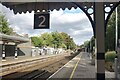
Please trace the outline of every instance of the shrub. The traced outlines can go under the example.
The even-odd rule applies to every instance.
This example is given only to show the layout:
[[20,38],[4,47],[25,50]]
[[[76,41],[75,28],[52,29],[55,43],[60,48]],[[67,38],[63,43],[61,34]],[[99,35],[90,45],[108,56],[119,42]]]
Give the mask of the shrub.
[[105,67],[108,71],[113,72],[114,72],[114,63],[112,62],[106,62],[105,65]]
[[110,62],[114,62],[114,60],[117,55],[115,51],[109,51],[111,52],[107,52],[105,55],[105,61]]

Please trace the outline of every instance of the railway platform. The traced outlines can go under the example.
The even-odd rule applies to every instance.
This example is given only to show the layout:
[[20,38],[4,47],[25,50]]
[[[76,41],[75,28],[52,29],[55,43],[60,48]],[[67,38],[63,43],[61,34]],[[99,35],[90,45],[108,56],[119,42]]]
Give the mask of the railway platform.
[[[41,59],[54,56],[60,55],[62,54],[56,54],[58,55],[54,54],[56,55],[52,54],[54,55],[43,55],[31,57],[29,56],[30,57],[20,56],[16,59],[13,57],[6,57],[5,61],[1,61],[3,60],[1,58],[0,67],[9,66],[7,65],[12,65],[24,62],[38,60],[36,59]],[[66,54],[65,52],[64,54]]]
[[[95,70],[95,65],[91,65],[91,61],[88,55],[88,53],[84,52],[82,52],[79,54],[65,65],[61,68],[48,78],[48,80],[55,80],[53,79],[62,80],[96,80],[96,70],[95,72],[96,68]],[[106,79],[113,79],[114,77],[114,72],[105,71],[105,75]]]

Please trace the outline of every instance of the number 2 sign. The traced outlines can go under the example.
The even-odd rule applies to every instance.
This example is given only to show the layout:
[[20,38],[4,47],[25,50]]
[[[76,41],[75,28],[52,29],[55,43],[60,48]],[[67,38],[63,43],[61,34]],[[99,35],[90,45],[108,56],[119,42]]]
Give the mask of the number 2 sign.
[[34,29],[49,29],[49,17],[50,17],[49,13],[45,12],[41,12],[43,13],[35,13],[34,16]]

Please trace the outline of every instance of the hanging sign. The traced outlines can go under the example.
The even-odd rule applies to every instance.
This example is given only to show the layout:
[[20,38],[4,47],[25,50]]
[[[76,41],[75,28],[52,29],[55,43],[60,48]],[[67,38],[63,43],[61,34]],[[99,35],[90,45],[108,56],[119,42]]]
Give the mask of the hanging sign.
[[35,13],[34,16],[34,29],[49,29],[49,20],[50,14],[47,12],[42,12],[38,13]]

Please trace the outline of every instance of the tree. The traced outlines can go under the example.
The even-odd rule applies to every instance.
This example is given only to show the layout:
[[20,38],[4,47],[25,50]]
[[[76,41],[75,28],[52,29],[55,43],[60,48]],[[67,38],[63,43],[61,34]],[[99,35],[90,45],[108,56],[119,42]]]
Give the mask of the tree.
[[10,35],[13,31],[13,29],[9,27],[9,25],[6,19],[5,20],[5,16],[0,13],[0,32],[6,34]]
[[35,47],[42,47],[43,46],[43,42],[42,38],[37,37],[33,36],[35,37],[31,37],[32,42]]
[[62,36],[63,42],[66,46],[67,49],[70,49],[71,46],[70,43],[71,45],[70,41],[71,43],[70,36],[66,33],[62,32],[61,34]]
[[120,4],[118,7],[118,39],[120,39]]
[[[116,21],[115,23],[116,19],[116,12],[113,12],[109,20],[107,25],[106,32],[105,45],[105,50],[107,51],[108,50],[112,51],[115,50],[115,32],[116,34],[115,29],[116,23],[115,25]],[[118,7],[118,39],[120,39],[120,4]]]
[[66,33],[62,32],[61,34],[62,36],[63,42],[66,46],[67,49],[75,49],[77,47],[74,41],[73,42],[73,38],[72,38]]
[[62,45],[63,41],[62,36],[60,33],[56,32],[52,32],[51,34],[53,38],[53,41],[52,42],[56,48],[58,48]]
[[76,48],[77,48],[77,46],[73,40],[73,38],[71,38],[70,43],[70,49],[72,50]]
[[43,45],[46,46],[52,46],[50,47],[54,46],[52,44],[53,38],[51,34],[47,33],[42,33],[44,34],[41,34],[40,38],[44,39],[43,40]]
[[77,48],[76,47],[76,45],[74,41],[73,42],[73,38],[69,38],[71,37],[67,34],[62,32],[63,33],[60,33],[56,31],[57,32],[47,33],[40,34],[42,35],[38,37],[33,36],[35,37],[31,37],[32,41],[32,43],[35,44],[33,45],[38,47],[47,46],[57,48],[73,49]]
[[90,44],[91,48],[90,52],[94,51],[93,50],[93,47],[95,47],[95,40],[94,36],[93,36],[90,41],[91,42],[91,46]]

